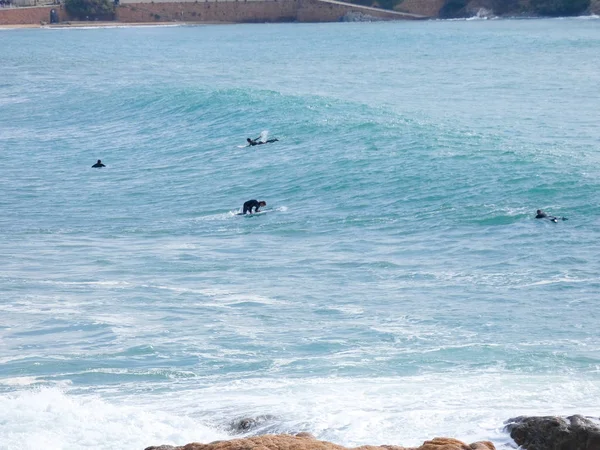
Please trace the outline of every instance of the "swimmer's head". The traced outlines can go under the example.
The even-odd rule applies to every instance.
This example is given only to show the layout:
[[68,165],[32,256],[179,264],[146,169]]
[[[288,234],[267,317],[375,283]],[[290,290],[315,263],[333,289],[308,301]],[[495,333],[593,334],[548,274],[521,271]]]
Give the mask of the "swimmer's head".
[[537,213],[538,215],[542,213],[543,211],[539,209],[536,211],[536,215]]
[[264,201],[259,201],[259,206],[264,207],[268,204]]
[[101,160],[100,159],[96,161],[98,162],[96,163],[101,164]]
[[247,142],[250,143],[252,143],[252,139],[251,138],[247,138]]

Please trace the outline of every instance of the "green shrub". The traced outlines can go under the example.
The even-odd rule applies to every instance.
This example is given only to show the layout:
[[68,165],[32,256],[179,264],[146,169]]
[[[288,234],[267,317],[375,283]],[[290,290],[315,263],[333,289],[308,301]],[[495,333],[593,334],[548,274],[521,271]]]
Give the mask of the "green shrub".
[[65,8],[70,15],[76,18],[83,19],[112,19],[114,16],[114,5],[113,1],[107,0],[65,0]]
[[521,12],[521,6],[519,0],[492,0],[491,4],[493,12],[498,15],[511,14],[515,14]]
[[569,16],[578,15],[584,12],[589,8],[590,0],[531,0],[531,6],[534,13],[545,16]]
[[394,10],[395,7],[402,3],[403,0],[377,0],[377,2],[381,8],[385,9]]
[[440,18],[451,18],[466,17],[466,0],[446,0],[445,4],[444,4],[439,13]]

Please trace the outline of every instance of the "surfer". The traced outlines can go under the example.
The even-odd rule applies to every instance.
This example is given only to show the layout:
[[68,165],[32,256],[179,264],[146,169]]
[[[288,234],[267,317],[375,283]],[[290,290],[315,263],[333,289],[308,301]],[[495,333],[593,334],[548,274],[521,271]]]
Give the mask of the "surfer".
[[535,218],[538,219],[547,219],[555,223],[557,223],[559,219],[564,221],[565,220],[569,220],[565,217],[558,218],[554,216],[550,216],[542,210],[537,209]]
[[93,168],[99,168],[106,167],[101,161],[100,159],[96,161],[98,162],[91,167]]
[[251,215],[252,213],[252,209],[255,208],[254,213],[259,212],[259,208],[261,207],[265,207],[266,205],[266,201],[248,200],[250,201],[246,201],[243,205],[243,210],[242,215],[244,215],[249,212]]
[[247,138],[248,146],[252,146],[259,145],[276,142],[279,140],[277,139],[271,139],[264,141],[260,141],[261,137],[259,137],[255,139]]

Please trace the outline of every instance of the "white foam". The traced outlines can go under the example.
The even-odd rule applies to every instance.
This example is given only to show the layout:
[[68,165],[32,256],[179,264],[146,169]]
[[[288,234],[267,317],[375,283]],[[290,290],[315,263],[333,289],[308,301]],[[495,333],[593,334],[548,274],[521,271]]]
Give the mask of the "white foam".
[[[29,377],[19,377],[0,379],[0,385],[11,386],[27,386],[35,384],[39,382],[39,379],[36,377],[27,376]],[[1,359],[0,362],[4,362]]]
[[[375,444],[419,445],[425,440],[437,436],[451,436],[465,441],[490,440],[499,445],[509,442],[508,435],[502,431],[504,421],[518,415],[579,414],[590,415],[597,414],[596,400],[600,394],[600,387],[593,377],[558,376],[511,374],[494,371],[466,374],[458,372],[454,373],[377,378],[352,378],[320,377],[297,379],[240,379],[225,381],[220,377],[209,379],[188,378],[178,379],[177,389],[165,390],[130,391],[124,396],[122,388],[112,393],[121,397],[102,399],[96,396],[75,396],[57,388],[27,390],[0,397],[0,441],[6,450],[25,450],[43,447],[51,449],[140,449],[150,445],[207,442],[231,437],[224,431],[232,419],[242,416],[273,415],[274,419],[262,430],[274,433],[308,431],[320,438],[348,446]],[[282,358],[275,361],[275,366],[284,366],[302,361]]]
[[103,449],[107,450],[124,449],[141,449],[150,445],[184,443],[199,441],[209,442],[224,437],[224,433],[219,433],[186,416],[163,412],[153,409],[107,402],[96,397],[79,397],[67,395],[59,389],[49,388],[22,392],[0,397],[0,440],[2,448],[8,450],[32,450],[42,448],[53,450]]
[[547,280],[543,280],[529,284],[523,285],[524,286],[549,285],[547,284],[577,283],[588,282],[592,282],[597,281],[592,279],[580,279],[569,277],[558,277],[556,278]]
[[[594,380],[569,376],[526,376],[492,371],[475,374],[453,373],[390,378],[367,378],[355,379],[334,377],[303,379],[243,379],[224,382],[217,379],[199,389],[197,379],[191,381],[188,389],[156,399],[163,403],[173,403],[179,411],[208,418],[212,424],[228,424],[234,417],[265,415],[276,416],[266,431],[275,433],[309,431],[318,438],[349,446],[372,444],[420,445],[423,441],[438,436],[454,437],[470,443],[479,440],[491,440],[499,446],[511,441],[502,430],[505,420],[520,415],[564,415],[576,413],[587,415],[598,414],[595,400],[600,394],[600,387]],[[282,359],[276,361],[276,366],[291,364],[297,361]]]

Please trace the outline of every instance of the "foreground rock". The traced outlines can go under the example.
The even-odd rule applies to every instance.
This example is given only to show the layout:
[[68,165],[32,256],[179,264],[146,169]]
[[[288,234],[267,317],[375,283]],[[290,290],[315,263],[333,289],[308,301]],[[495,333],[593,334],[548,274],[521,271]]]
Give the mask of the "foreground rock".
[[308,433],[301,433],[295,436],[289,435],[267,435],[224,441],[218,441],[208,444],[193,443],[176,447],[167,445],[148,447],[144,450],[496,450],[492,442],[484,441],[478,442],[469,445],[452,438],[437,438],[423,443],[421,447],[407,448],[393,445],[371,446],[363,446],[352,449],[324,441],[319,441]]
[[594,421],[579,415],[575,415],[564,418],[555,416],[537,417],[528,417],[522,416],[508,420],[505,430],[509,432],[512,439],[520,446],[527,450],[600,450],[600,429]]

